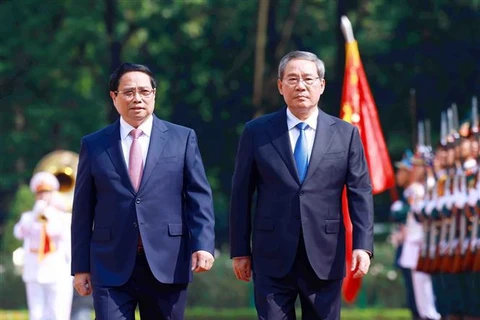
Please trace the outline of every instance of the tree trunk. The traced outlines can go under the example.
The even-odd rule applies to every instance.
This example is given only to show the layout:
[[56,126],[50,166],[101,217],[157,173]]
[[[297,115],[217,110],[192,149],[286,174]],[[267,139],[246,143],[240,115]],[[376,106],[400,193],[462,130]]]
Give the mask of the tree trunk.
[[[122,49],[121,44],[115,40],[115,36],[114,34],[116,19],[115,21],[116,13],[117,9],[115,0],[105,0],[105,8],[104,21],[105,21],[108,38],[110,51],[110,68],[109,73],[113,72],[120,64],[121,51]],[[109,122],[113,122],[119,117],[116,110],[110,103],[106,106],[107,110],[107,118]]]
[[255,117],[261,116],[264,112],[264,108],[262,106],[263,86],[265,65],[265,50],[267,38],[267,28],[268,16],[269,0],[263,0],[259,2],[259,6],[257,20],[257,30],[255,50],[255,65],[254,76],[253,99],[253,104],[255,111]]
[[330,111],[333,113],[336,112],[339,114],[341,106],[342,92],[345,64],[345,39],[343,34],[341,30],[341,18],[343,15],[347,15],[347,8],[346,0],[338,0],[337,4],[336,31],[337,46],[336,63],[336,68],[337,80],[330,84],[330,88],[329,94],[334,95],[333,100],[333,106],[337,106],[334,110]]
[[[25,127],[25,120],[24,111],[23,109],[20,105],[16,104],[13,106],[14,112],[14,120],[15,118],[14,127],[14,131],[16,132],[20,132],[24,131]],[[18,156],[16,160],[15,161],[15,170],[17,174],[16,176],[19,177],[23,177],[23,175],[26,169],[26,165],[25,160],[23,156]],[[18,179],[17,183],[21,183],[21,179],[22,178]]]

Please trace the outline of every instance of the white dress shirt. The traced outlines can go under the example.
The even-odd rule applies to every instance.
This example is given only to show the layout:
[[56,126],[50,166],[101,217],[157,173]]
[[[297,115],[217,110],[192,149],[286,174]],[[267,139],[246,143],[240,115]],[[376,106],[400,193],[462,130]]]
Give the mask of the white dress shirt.
[[300,134],[300,129],[295,127],[298,123],[303,122],[309,126],[305,130],[306,137],[307,141],[308,153],[308,162],[310,162],[311,155],[315,138],[315,134],[317,127],[318,112],[319,114],[318,108],[316,107],[312,115],[304,121],[299,120],[296,116],[294,116],[292,112],[287,108],[287,127],[288,127],[291,146],[292,153],[294,152],[296,143],[298,138]]
[[[130,135],[130,132],[135,128],[128,124],[121,116],[120,121],[120,134],[123,154],[127,169],[128,171],[129,159],[129,155],[130,149],[133,139]],[[143,166],[145,166],[150,140],[152,130],[153,122],[153,116],[150,115],[137,129],[142,130],[143,134],[139,138],[139,142],[142,150]]]

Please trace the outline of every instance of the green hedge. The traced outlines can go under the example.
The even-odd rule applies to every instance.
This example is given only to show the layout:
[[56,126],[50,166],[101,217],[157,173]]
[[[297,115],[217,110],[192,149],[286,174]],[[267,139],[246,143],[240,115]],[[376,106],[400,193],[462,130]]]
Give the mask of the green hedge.
[[[212,271],[194,275],[194,282],[189,286],[188,301],[188,307],[202,307],[220,309],[253,308],[253,295],[252,284],[239,281],[235,279],[228,254],[228,249],[220,250]],[[359,308],[402,308],[406,306],[403,282],[400,274],[393,268],[394,250],[388,243],[377,241],[375,245],[375,257],[372,261],[370,273],[363,280],[362,289],[355,305],[344,305],[345,309],[354,307]],[[18,191],[12,203],[9,218],[7,222],[0,254],[0,309],[12,310],[17,309],[26,309],[26,302],[24,285],[19,275],[14,272],[11,259],[12,251],[22,244],[12,236],[13,224],[19,219],[20,213],[31,207],[33,202],[32,195],[27,186],[22,186]]]
[[[231,260],[225,255],[221,255],[217,258],[213,271],[194,275],[194,282],[189,286],[188,301],[188,307],[231,308],[246,308],[253,307],[253,296],[252,283],[247,283],[236,280],[231,267]],[[370,273],[363,280],[362,289],[355,305],[343,305],[346,309],[354,307],[359,308],[373,307],[378,308],[405,308],[405,293],[401,276],[392,267],[393,254],[387,245],[378,244],[376,251],[376,257],[372,262]],[[0,309],[25,309],[26,305],[24,285],[19,274],[15,274],[11,261],[11,255],[3,254],[1,259],[2,269],[0,276]]]
[[[220,309],[219,310],[208,308],[195,308],[186,310],[186,320],[226,320],[230,319],[239,320],[253,320],[257,319],[255,310],[251,309],[230,309],[226,310]],[[346,310],[342,311],[341,318],[343,320],[401,320],[412,319],[408,311],[401,309],[364,309],[362,310]],[[26,311],[4,311],[0,310],[0,319],[5,320],[28,320],[28,315]],[[297,318],[300,319],[300,314],[298,311]],[[137,313],[136,319],[140,319]]]

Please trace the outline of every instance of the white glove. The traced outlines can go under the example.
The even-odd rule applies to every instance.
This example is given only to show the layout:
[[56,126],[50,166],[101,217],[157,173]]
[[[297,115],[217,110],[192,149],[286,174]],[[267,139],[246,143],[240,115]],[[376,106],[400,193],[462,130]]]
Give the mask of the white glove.
[[445,207],[445,202],[446,200],[444,196],[437,198],[436,209],[439,211],[443,210],[444,205]]
[[47,208],[48,204],[46,201],[42,200],[37,200],[35,203],[33,208],[32,211],[34,218],[38,218],[39,216],[44,214],[45,209]]
[[390,208],[391,211],[398,211],[402,210],[404,205],[403,201],[399,200],[395,200],[397,201],[393,202]]
[[468,199],[467,201],[470,206],[475,206],[478,200],[478,194],[477,190],[473,189],[470,189],[468,193]]
[[428,215],[431,215],[432,212],[435,207],[436,203],[436,201],[432,200],[430,202],[429,200],[426,206],[425,211]]
[[467,195],[464,193],[457,193],[455,196],[454,203],[455,201],[455,205],[458,209],[462,209],[464,208],[466,203],[467,203]]

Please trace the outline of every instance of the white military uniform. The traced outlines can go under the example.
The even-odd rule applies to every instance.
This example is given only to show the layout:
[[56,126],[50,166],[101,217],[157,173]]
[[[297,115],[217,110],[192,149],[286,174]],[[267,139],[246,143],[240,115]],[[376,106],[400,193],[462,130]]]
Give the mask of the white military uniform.
[[435,301],[431,279],[429,274],[414,270],[416,269],[424,236],[424,231],[421,223],[417,222],[414,216],[414,212],[420,212],[425,204],[423,200],[425,195],[425,187],[419,183],[414,183],[405,189],[404,194],[405,197],[411,205],[411,209],[408,214],[405,229],[405,239],[403,245],[403,250],[398,262],[401,267],[412,269],[412,282],[416,307],[421,318],[434,319],[436,320],[442,317],[437,311],[435,305]]
[[[70,275],[70,239],[69,235],[70,229],[68,214],[44,200],[37,200],[32,211],[24,212],[19,221],[14,227],[14,234],[16,238],[23,240],[24,262],[22,278],[26,285],[27,300],[30,320],[69,320],[70,316],[73,293],[72,279]],[[37,192],[40,184],[49,184],[53,190],[58,190],[58,180],[52,175],[44,171],[33,176],[30,186],[33,192]],[[50,239],[50,252],[45,252],[41,249],[46,246],[45,235]]]

